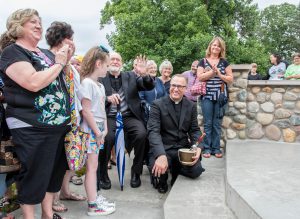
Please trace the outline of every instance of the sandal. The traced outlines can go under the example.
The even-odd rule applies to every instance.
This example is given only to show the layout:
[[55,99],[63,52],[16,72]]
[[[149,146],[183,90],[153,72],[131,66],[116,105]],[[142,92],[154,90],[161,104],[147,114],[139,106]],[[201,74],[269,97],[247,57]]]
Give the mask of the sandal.
[[59,215],[60,214],[54,213],[52,218],[55,219],[65,219],[63,218]]
[[116,161],[112,159],[110,159],[110,161],[111,165],[116,166]]
[[[52,210],[56,212],[64,212],[68,211],[68,208],[62,203],[58,201],[54,201],[52,205]],[[54,219],[54,214],[53,217]]]
[[221,153],[216,153],[214,154],[216,158],[222,158],[223,156],[223,154]]
[[71,182],[75,185],[82,185],[83,183],[83,182],[82,178],[75,175],[71,177],[70,182]]
[[109,161],[107,165],[107,169],[112,169],[111,162]]
[[77,201],[85,201],[86,199],[87,198],[79,194],[71,192],[69,195],[64,194],[61,192],[59,197],[61,201],[62,200],[66,200]]
[[206,158],[210,158],[211,156],[212,155],[208,152],[204,153],[203,152],[203,157]]

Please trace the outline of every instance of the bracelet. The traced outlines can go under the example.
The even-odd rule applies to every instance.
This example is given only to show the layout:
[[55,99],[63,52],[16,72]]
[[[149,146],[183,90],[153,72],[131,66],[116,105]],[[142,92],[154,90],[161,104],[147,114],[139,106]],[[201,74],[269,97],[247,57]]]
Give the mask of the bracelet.
[[67,65],[57,62],[53,64],[58,64],[62,66],[62,69]]

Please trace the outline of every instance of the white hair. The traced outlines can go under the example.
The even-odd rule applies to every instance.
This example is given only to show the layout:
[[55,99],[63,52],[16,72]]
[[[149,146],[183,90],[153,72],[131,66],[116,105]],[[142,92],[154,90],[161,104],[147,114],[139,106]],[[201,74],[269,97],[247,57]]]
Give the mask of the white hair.
[[171,74],[173,71],[173,67],[170,61],[166,60],[164,60],[159,67],[159,72],[162,73],[162,70],[165,68],[169,68],[167,67],[171,68]]

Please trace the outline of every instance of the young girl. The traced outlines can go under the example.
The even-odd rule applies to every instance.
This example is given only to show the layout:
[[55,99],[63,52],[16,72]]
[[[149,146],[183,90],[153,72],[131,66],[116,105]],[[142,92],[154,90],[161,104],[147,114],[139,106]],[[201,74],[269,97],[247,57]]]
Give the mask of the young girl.
[[108,53],[99,47],[92,47],[86,54],[83,59],[81,70],[82,100],[82,109],[83,121],[82,125],[83,131],[90,133],[88,152],[88,156],[86,164],[86,168],[85,187],[88,199],[88,210],[87,214],[90,216],[101,215],[107,215],[113,213],[115,210],[115,203],[107,201],[103,196],[99,195],[97,197],[97,186],[96,188],[97,181],[96,174],[98,163],[99,150],[103,148],[104,143],[104,139],[107,133],[107,124],[105,108],[105,91],[103,86],[98,81],[98,77],[106,77],[107,69],[109,62]]

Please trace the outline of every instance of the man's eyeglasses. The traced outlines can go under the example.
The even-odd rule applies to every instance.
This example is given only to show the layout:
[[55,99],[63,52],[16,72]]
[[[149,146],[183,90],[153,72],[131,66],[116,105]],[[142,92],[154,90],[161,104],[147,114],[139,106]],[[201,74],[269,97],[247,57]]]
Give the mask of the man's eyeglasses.
[[172,89],[173,88],[177,88],[181,90],[185,88],[186,88],[186,86],[174,84],[171,84]]
[[101,45],[99,45],[100,50],[106,53],[109,53],[109,50],[105,47]]

